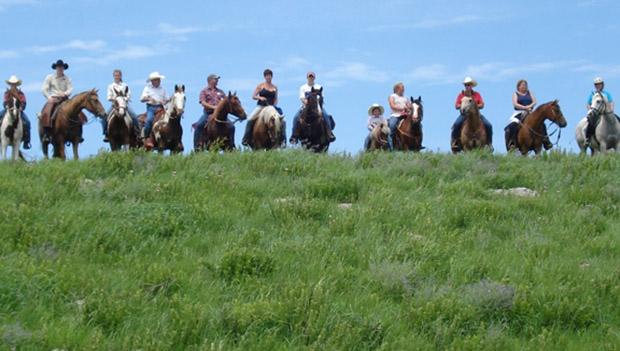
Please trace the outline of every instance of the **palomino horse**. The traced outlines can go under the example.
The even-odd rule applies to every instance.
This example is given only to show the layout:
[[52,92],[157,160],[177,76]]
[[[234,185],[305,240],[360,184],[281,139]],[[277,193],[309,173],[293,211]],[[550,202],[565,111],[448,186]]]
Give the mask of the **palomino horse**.
[[7,108],[4,117],[0,126],[0,159],[6,159],[8,146],[12,146],[12,160],[17,160],[20,155],[19,145],[23,135],[23,125],[21,117],[21,104],[18,93],[16,89],[10,89],[8,92]]
[[252,141],[251,146],[253,150],[270,149],[279,148],[282,144],[284,132],[284,123],[283,118],[273,106],[265,106],[258,115],[252,133]]
[[221,150],[230,151],[235,148],[234,135],[234,124],[228,119],[228,115],[231,114],[242,120],[247,118],[246,112],[244,110],[236,93],[232,94],[229,92],[227,97],[220,101],[205,126],[205,138],[207,139],[206,144],[204,140],[200,143],[208,150],[210,150],[212,146],[218,146]]
[[[79,159],[78,149],[79,143],[83,142],[82,135],[82,127],[86,120],[82,110],[85,109],[96,116],[105,118],[106,112],[98,97],[98,91],[94,89],[89,91],[83,92],[64,102],[55,109],[51,134],[54,151],[54,157],[66,160],[65,148],[65,144],[72,143],[74,159]],[[39,122],[39,133],[45,157],[48,158],[48,149],[49,143],[45,142],[43,136],[44,131],[43,126]]]
[[387,121],[383,121],[375,126],[370,133],[370,142],[366,151],[372,152],[378,150],[389,150],[389,146],[388,139],[390,131]]
[[507,151],[511,151],[518,148],[522,155],[527,155],[530,151],[534,151],[537,155],[541,153],[544,139],[548,138],[546,128],[544,123],[546,119],[556,124],[561,128],[566,127],[567,123],[561,111],[558,100],[541,105],[535,110],[526,116],[524,120],[521,122],[519,130],[517,134],[517,145],[512,147],[508,136],[506,136]]
[[170,150],[171,153],[179,153],[183,151],[182,142],[181,144],[183,132],[181,124],[181,119],[183,115],[186,101],[185,90],[185,85],[175,85],[175,94],[173,95],[163,118],[155,123],[153,126],[152,132],[154,136],[155,146],[159,153],[163,153],[166,150]]
[[465,119],[461,130],[460,139],[463,151],[470,151],[475,149],[479,149],[490,146],[489,141],[480,113],[478,106],[474,99],[466,96],[461,101],[461,113]]
[[422,100],[421,96],[416,99],[410,97],[413,109],[400,123],[397,128],[393,141],[394,149],[404,151],[413,151],[418,152],[422,150],[422,142],[423,136],[421,122],[423,118],[423,109]]
[[[611,104],[609,104],[601,93],[597,92],[593,98],[590,112],[590,121],[596,124],[595,134],[591,137],[590,147],[592,155],[598,152],[605,153],[610,150],[617,151],[620,145],[620,123],[617,117],[611,109]],[[588,123],[588,119],[584,117],[577,126],[576,135],[577,142],[582,152],[586,153],[585,130]]]
[[302,110],[299,121],[299,139],[304,148],[316,152],[327,152],[330,144],[323,117],[322,107],[323,103],[322,92],[323,88],[319,89],[312,88],[311,92],[308,95],[306,104]]
[[128,95],[129,89],[127,86],[123,92],[115,89],[116,99],[113,101],[112,110],[108,117],[108,135],[111,151],[117,151],[122,148],[126,149],[130,147],[133,148],[137,148],[138,144],[137,138],[134,132],[133,123],[128,111]]

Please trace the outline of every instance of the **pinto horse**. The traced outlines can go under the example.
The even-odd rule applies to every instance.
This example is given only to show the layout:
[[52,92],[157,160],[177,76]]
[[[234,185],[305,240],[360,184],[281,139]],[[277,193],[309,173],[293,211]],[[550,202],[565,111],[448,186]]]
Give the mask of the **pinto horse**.
[[520,151],[522,155],[527,155],[530,151],[534,151],[536,155],[541,153],[543,145],[543,140],[548,137],[546,127],[544,123],[546,119],[556,124],[561,128],[566,127],[567,123],[561,111],[558,100],[541,105],[531,113],[527,115],[521,123],[517,136],[517,146],[510,146],[509,137],[506,138],[507,151],[511,151],[516,148]]
[[303,109],[302,109],[299,121],[299,138],[303,147],[314,152],[327,152],[330,144],[323,117],[322,108],[323,103],[322,92],[323,88],[317,89],[313,87],[310,93],[307,97],[307,102]]
[[228,118],[229,113],[242,120],[246,119],[247,115],[242,106],[237,94],[229,92],[227,97],[220,101],[216,107],[205,126],[204,140],[200,143],[209,151],[213,146],[217,146],[220,150],[229,151],[233,150],[235,147],[234,139],[231,139],[231,135],[234,136],[234,124]]
[[23,129],[21,105],[18,92],[15,88],[8,91],[6,111],[0,126],[0,159],[6,159],[8,146],[12,146],[12,160],[17,160],[20,155],[20,150],[19,145],[23,135]]
[[284,123],[283,118],[273,106],[265,106],[258,115],[252,133],[252,139],[251,146],[253,150],[257,150],[266,149],[264,150],[275,149],[281,147],[284,133]]
[[108,116],[108,137],[110,145],[111,151],[118,151],[122,148],[138,148],[138,141],[133,128],[133,122],[128,111],[128,95],[129,89],[127,86],[123,92],[115,89],[116,98],[113,102],[111,112]]
[[[98,91],[94,89],[89,91],[83,92],[64,102],[59,105],[54,113],[51,135],[55,158],[66,159],[65,144],[72,144],[74,159],[79,159],[78,148],[80,143],[83,141],[82,136],[83,125],[86,121],[86,117],[81,111],[85,109],[96,116],[105,118],[106,112],[98,97]],[[44,141],[44,130],[43,125],[39,122],[39,133],[45,158],[48,158],[48,149],[49,143]]]
[[423,112],[422,97],[415,99],[411,96],[410,98],[413,108],[397,127],[396,133],[393,137],[393,142],[395,150],[408,151],[413,151],[418,152],[422,150],[422,143],[423,135],[421,122],[423,118]]
[[[470,151],[476,149],[481,149],[490,146],[489,140],[480,113],[477,103],[475,102],[473,98],[465,96],[461,101],[461,113],[465,119],[461,130],[460,139],[463,151]],[[452,152],[456,153],[459,151],[455,150]]]
[[162,119],[154,123],[152,131],[155,141],[155,146],[159,153],[163,153],[166,150],[170,150],[171,153],[179,153],[183,151],[182,143],[181,143],[183,132],[181,124],[181,119],[183,115],[186,101],[185,90],[185,85],[175,85],[175,92]]

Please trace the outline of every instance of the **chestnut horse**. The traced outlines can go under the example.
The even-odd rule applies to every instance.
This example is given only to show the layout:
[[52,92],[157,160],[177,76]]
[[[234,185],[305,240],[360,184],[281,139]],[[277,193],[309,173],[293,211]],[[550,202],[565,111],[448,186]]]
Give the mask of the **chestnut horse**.
[[313,87],[307,98],[307,102],[302,110],[299,121],[299,138],[303,147],[314,152],[327,152],[330,144],[327,132],[323,118],[322,107],[323,103],[322,92],[323,88],[317,90]]
[[422,150],[422,142],[423,136],[421,122],[423,118],[423,109],[422,100],[421,96],[416,99],[409,97],[413,107],[413,110],[408,113],[407,117],[402,120],[398,126],[393,140],[394,149],[404,151],[413,151],[418,152]]
[[6,111],[0,126],[0,159],[5,159],[7,154],[7,150],[10,145],[12,148],[12,160],[17,160],[20,156],[20,149],[19,145],[22,139],[23,133],[23,125],[22,118],[21,103],[17,89],[9,89],[7,93]]
[[127,86],[124,91],[115,90],[116,98],[113,102],[111,112],[108,116],[108,135],[111,151],[118,151],[122,148],[138,148],[138,142],[137,137],[134,132],[133,122],[128,111],[128,95],[129,89]]
[[[461,107],[460,111],[464,118],[464,122],[461,130],[460,139],[463,151],[470,151],[476,149],[481,149],[490,146],[489,139],[487,135],[486,130],[482,121],[479,109],[477,104],[473,98],[465,96],[461,101]],[[455,153],[459,151],[454,151]]]
[[375,126],[370,133],[370,142],[366,151],[373,152],[371,151],[382,150],[386,151],[390,149],[389,148],[388,138],[390,133],[390,130],[387,121],[383,121]]
[[[98,117],[105,118],[106,112],[98,97],[98,91],[94,89],[79,94],[70,99],[63,102],[55,109],[52,125],[51,137],[54,150],[53,156],[57,158],[66,159],[65,148],[65,144],[72,143],[74,159],[79,159],[78,149],[79,143],[83,142],[82,135],[83,125],[86,121],[86,117],[82,112],[83,108]],[[44,142],[44,127],[39,122],[39,133],[45,158],[48,158],[48,149],[49,143]]]
[[254,150],[259,150],[263,149],[267,150],[281,147],[284,133],[284,123],[283,118],[273,106],[265,106],[258,115],[252,133],[252,142],[250,146]]
[[210,150],[212,146],[217,146],[220,150],[229,151],[235,149],[235,142],[233,138],[231,141],[231,135],[234,136],[234,124],[228,118],[229,113],[243,120],[248,118],[236,94],[236,91],[233,95],[229,90],[228,96],[219,102],[216,107],[205,126],[204,140],[200,142],[206,150]]
[[[566,127],[567,123],[561,111],[558,100],[541,105],[535,110],[526,116],[521,123],[517,136],[517,144],[516,148],[520,151],[522,155],[527,155],[530,151],[534,151],[536,155],[541,153],[543,145],[543,140],[547,137],[547,133],[544,121],[549,120],[562,128]],[[510,148],[509,143],[509,138],[506,138],[507,151],[512,151],[515,147]]]
[[153,126],[152,132],[155,142],[155,147],[159,153],[163,153],[166,150],[170,150],[171,153],[179,153],[183,151],[182,142],[181,144],[183,132],[181,124],[181,119],[183,115],[186,101],[185,90],[185,85],[175,85],[175,94],[173,95],[163,118],[156,122]]

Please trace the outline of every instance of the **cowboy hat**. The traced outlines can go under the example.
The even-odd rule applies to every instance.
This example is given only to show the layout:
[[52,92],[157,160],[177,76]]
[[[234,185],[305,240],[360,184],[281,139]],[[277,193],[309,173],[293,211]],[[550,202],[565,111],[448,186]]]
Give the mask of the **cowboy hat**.
[[470,84],[474,87],[476,87],[478,85],[477,81],[470,77],[466,77],[463,82],[464,85]]
[[17,77],[18,76],[12,75],[9,79],[5,81],[8,84],[13,84],[17,86],[20,86],[22,84],[22,80]]
[[374,110],[378,108],[380,110],[380,114],[383,115],[385,111],[383,107],[379,104],[375,103],[370,106],[368,110],[368,115],[370,116]]
[[150,73],[148,77],[147,82],[149,82],[153,80],[160,79],[165,79],[165,76],[161,75],[159,72],[155,71],[155,72]]
[[60,59],[51,65],[51,66],[54,70],[58,67],[56,66],[60,66],[64,67],[65,70],[69,68],[69,65],[62,60]]
[[599,77],[596,77],[594,80],[594,84],[604,84],[604,82],[603,78]]

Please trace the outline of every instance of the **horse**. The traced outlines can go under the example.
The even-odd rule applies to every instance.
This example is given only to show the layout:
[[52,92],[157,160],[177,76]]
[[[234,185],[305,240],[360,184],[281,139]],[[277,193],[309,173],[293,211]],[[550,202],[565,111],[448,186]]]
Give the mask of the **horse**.
[[23,135],[23,127],[21,105],[18,92],[16,89],[10,89],[8,92],[7,108],[4,117],[0,126],[0,159],[6,159],[8,146],[12,146],[12,160],[17,160],[20,155],[20,150],[19,145]]
[[[421,122],[423,118],[423,112],[422,97],[415,99],[411,96],[410,98],[413,108],[399,124],[393,137],[393,144],[395,149],[405,151],[413,151],[418,152],[422,150],[422,142],[423,136]],[[417,114],[417,118],[413,116]]]
[[181,124],[181,119],[183,115],[186,101],[185,90],[185,85],[175,85],[175,92],[162,119],[154,123],[152,131],[155,142],[155,147],[159,153],[163,153],[166,150],[170,150],[171,153],[179,153],[183,151],[182,142],[181,144],[183,132]]
[[258,115],[252,133],[252,142],[250,146],[254,150],[259,150],[263,149],[267,150],[281,147],[284,131],[284,123],[283,118],[273,106],[265,106]]
[[128,97],[129,89],[127,86],[124,91],[120,91],[115,88],[116,98],[113,102],[111,113],[107,116],[108,122],[108,135],[111,151],[117,151],[124,147],[125,151],[128,148],[137,148],[138,144],[137,138],[134,132],[132,119],[128,111]]
[[299,122],[299,139],[303,147],[314,152],[327,152],[330,144],[327,131],[324,122],[322,109],[323,101],[322,92],[323,88],[317,89],[313,87],[307,97],[307,102],[301,112]]
[[[55,158],[66,159],[65,148],[65,144],[72,144],[74,159],[79,159],[78,149],[79,143],[83,142],[82,135],[83,125],[86,121],[86,117],[81,111],[85,109],[96,116],[105,118],[106,112],[98,97],[98,92],[95,88],[81,93],[62,103],[55,109],[52,125],[51,135]],[[43,124],[39,120],[39,133],[45,158],[48,158],[48,150],[49,142],[45,141]]]
[[[461,113],[465,119],[461,131],[460,138],[463,151],[471,151],[471,150],[484,148],[490,146],[486,130],[482,121],[479,109],[477,104],[473,98],[465,96],[461,101]],[[456,154],[458,151],[454,151]]]
[[544,123],[546,119],[556,124],[561,128],[566,127],[567,123],[562,113],[558,100],[553,101],[541,105],[535,110],[526,116],[524,120],[520,124],[517,134],[517,145],[511,145],[509,135],[506,135],[506,147],[508,152],[518,149],[523,156],[527,155],[530,151],[534,151],[537,156],[541,153],[543,145],[543,140],[548,137]]
[[[609,104],[601,93],[597,91],[593,98],[590,113],[590,121],[596,124],[595,134],[591,137],[590,147],[592,155],[596,154],[597,152],[604,153],[608,152],[609,150],[618,151],[620,140],[620,123],[617,117],[611,109]],[[587,117],[580,121],[577,127],[576,134],[577,142],[582,152],[586,152],[585,132],[588,122]]]
[[235,143],[234,138],[231,140],[231,133],[234,137],[234,125],[228,118],[228,114],[232,114],[242,120],[247,118],[247,116],[236,93],[232,94],[229,90],[228,96],[219,102],[216,107],[205,126],[204,138],[208,141],[201,141],[201,143],[206,150],[210,150],[212,146],[217,145],[221,150],[230,151],[235,148]]
[[370,133],[370,142],[366,151],[373,152],[371,151],[382,150],[386,151],[390,149],[389,148],[388,138],[390,133],[390,129],[388,125],[387,121],[383,121],[375,126]]

